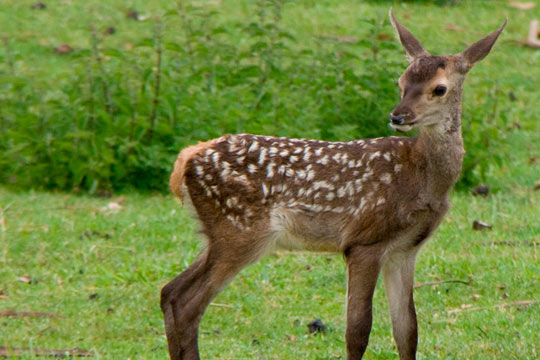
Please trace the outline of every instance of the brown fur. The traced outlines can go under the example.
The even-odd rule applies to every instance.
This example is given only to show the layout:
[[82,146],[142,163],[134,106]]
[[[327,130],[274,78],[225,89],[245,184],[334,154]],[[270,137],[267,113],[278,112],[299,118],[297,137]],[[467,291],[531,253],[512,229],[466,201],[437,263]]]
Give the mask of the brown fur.
[[[413,294],[414,265],[418,251],[436,229],[449,207],[448,194],[460,173],[464,151],[461,133],[461,90],[464,79],[463,66],[484,57],[498,36],[489,35],[463,54],[445,57],[429,55],[415,38],[391,16],[411,63],[400,80],[403,96],[394,113],[407,113],[406,123],[397,129],[419,128],[419,136],[415,138],[394,137],[338,142],[269,137],[245,134],[226,136],[188,147],[179,154],[170,181],[172,191],[180,198],[189,196],[208,243],[204,251],[191,266],[162,289],[161,298],[170,357],[174,360],[199,360],[197,339],[199,323],[208,304],[237,273],[275,247],[304,250],[341,252],[346,257],[348,274],[347,317],[347,359],[361,359],[368,344],[372,320],[372,298],[379,274],[383,272],[395,339],[401,360],[415,360],[417,344],[417,325]],[[444,96],[432,96],[433,88],[442,83],[449,88]]]
[[169,183],[172,192],[178,197],[180,201],[183,201],[183,195],[182,186],[184,179],[187,164],[194,156],[210,147],[220,139],[214,139],[209,141],[203,142],[199,142],[198,144],[190,146],[184,149],[180,152],[176,161],[174,165],[174,169],[171,175]]

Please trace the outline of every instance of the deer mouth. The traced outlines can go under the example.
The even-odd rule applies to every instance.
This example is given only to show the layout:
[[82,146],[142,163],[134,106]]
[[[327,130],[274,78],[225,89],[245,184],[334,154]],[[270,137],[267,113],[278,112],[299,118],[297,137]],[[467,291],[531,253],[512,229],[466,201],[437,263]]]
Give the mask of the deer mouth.
[[399,124],[390,123],[390,127],[395,130],[399,132],[407,132],[413,129],[413,128],[416,123],[417,122],[412,122],[412,123],[397,125]]

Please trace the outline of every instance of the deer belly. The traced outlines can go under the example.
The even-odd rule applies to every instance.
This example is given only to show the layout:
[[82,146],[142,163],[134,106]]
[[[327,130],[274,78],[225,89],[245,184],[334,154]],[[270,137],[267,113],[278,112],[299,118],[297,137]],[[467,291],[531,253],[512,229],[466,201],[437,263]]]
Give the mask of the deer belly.
[[302,210],[283,208],[278,207],[273,209],[270,213],[270,235],[274,244],[276,247],[290,250],[299,250],[320,251],[339,252],[341,243],[336,226],[340,221],[333,216],[321,216],[321,214],[310,214]]

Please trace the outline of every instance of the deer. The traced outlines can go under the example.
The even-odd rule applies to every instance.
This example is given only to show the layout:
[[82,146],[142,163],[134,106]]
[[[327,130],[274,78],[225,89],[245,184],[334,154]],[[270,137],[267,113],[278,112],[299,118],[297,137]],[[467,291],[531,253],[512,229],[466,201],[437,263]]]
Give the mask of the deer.
[[206,239],[206,246],[191,266],[161,289],[161,302],[170,360],[199,360],[198,339],[199,324],[206,308],[217,294],[245,267],[277,248],[342,253],[347,267],[346,352],[348,360],[361,359],[367,347],[372,324],[372,300],[379,274],[383,274],[394,339],[401,360],[416,359],[418,337],[417,321],[413,295],[413,282],[416,258],[419,250],[434,232],[449,209],[449,193],[460,174],[464,152],[461,128],[462,89],[466,75],[475,64],[487,56],[507,23],[458,54],[447,56],[430,55],[409,31],[397,21],[391,9],[388,15],[410,63],[398,81],[402,99],[389,115],[390,125],[400,133],[418,129],[417,137],[396,136],[336,142],[245,134],[227,135],[187,147],[179,153],[170,178],[170,188],[186,207],[190,208]]

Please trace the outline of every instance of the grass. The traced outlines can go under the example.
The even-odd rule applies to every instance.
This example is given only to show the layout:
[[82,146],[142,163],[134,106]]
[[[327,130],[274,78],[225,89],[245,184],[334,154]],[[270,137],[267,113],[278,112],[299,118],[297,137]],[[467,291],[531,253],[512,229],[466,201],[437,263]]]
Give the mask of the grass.
[[[475,133],[475,127],[467,122],[467,114],[485,105],[493,88],[505,94],[512,90],[517,100],[505,105],[505,125],[496,129],[502,145],[497,148],[502,161],[486,168],[488,185],[497,191],[486,198],[471,197],[466,191],[452,194],[453,208],[418,259],[416,281],[420,283],[452,279],[470,280],[470,284],[448,283],[415,289],[420,330],[419,359],[539,359],[540,306],[497,308],[493,306],[521,300],[540,300],[540,283],[538,249],[540,241],[540,191],[532,190],[539,177],[540,153],[539,90],[535,79],[540,78],[539,51],[521,47],[517,42],[525,37],[529,22],[535,13],[508,8],[506,2],[448,1],[441,7],[434,2],[394,3],[395,13],[432,53],[455,53],[495,28],[508,16],[509,25],[493,53],[472,71],[466,85],[464,101],[464,132]],[[96,359],[165,359],[166,343],[159,304],[159,289],[190,264],[202,247],[194,224],[171,196],[126,194],[119,201],[124,208],[116,214],[103,209],[112,200],[62,193],[22,192],[0,187],[0,205],[6,228],[0,232],[0,310],[39,311],[58,314],[52,318],[0,317],[0,346],[40,348],[82,348],[96,351]],[[344,359],[345,299],[345,267],[340,255],[277,252],[243,271],[215,301],[202,321],[200,345],[203,359]],[[30,2],[9,0],[0,3],[2,31],[18,40],[12,43],[16,71],[32,75],[43,89],[70,74],[69,59],[55,55],[50,47],[66,42],[82,48],[89,45],[88,22],[81,20],[89,13],[98,30],[114,24],[119,30],[106,46],[123,48],[137,39],[152,37],[152,27],[124,20],[125,10],[134,6],[144,15],[151,15],[171,7],[170,1],[92,2],[49,1],[46,12],[30,11]],[[359,20],[365,17],[385,17],[391,1],[309,1],[286,2],[282,15],[283,28],[293,32],[302,46],[317,48],[318,35],[361,36],[369,26]],[[366,359],[397,359],[383,287],[379,284],[376,292],[374,324]],[[214,20],[228,24],[252,16],[253,1],[208,2],[219,11]],[[308,335],[306,324],[318,317],[329,327],[324,335]],[[474,219],[492,224],[494,229],[479,232],[471,230]],[[484,309],[448,313],[467,304]],[[179,24],[166,24],[172,35]],[[0,64],[0,71],[9,72],[9,65]],[[29,275],[30,285],[17,279]],[[480,140],[492,134],[476,133]],[[444,30],[451,24],[455,30]]]
[[[79,348],[95,350],[102,359],[136,358],[141,359],[166,358],[166,344],[159,305],[159,289],[192,262],[201,247],[194,224],[171,196],[127,195],[118,200],[124,208],[116,214],[103,210],[111,200],[61,194],[26,192],[21,194],[0,189],[0,206],[8,208],[4,215],[6,229],[2,234],[0,280],[2,295],[0,310],[55,312],[55,318],[1,318],[1,345],[42,348]],[[540,354],[538,335],[539,305],[498,309],[492,306],[523,300],[538,300],[540,227],[538,223],[540,192],[521,186],[513,192],[501,192],[483,199],[459,192],[452,196],[454,206],[437,233],[419,256],[416,279],[420,283],[452,279],[470,280],[470,285],[453,283],[415,289],[420,329],[419,359],[536,359]],[[344,359],[345,299],[345,267],[340,255],[276,252],[243,271],[215,300],[203,320],[200,340],[202,357],[208,359]],[[391,335],[390,322],[383,288],[380,283],[376,291],[374,325],[366,359],[397,358]],[[319,317],[329,328],[325,335],[309,335],[306,324]],[[494,226],[491,231],[472,231],[471,223],[478,218]],[[466,303],[486,309],[449,314],[449,310],[462,308]],[[28,275],[32,280],[30,285],[17,279]]]

